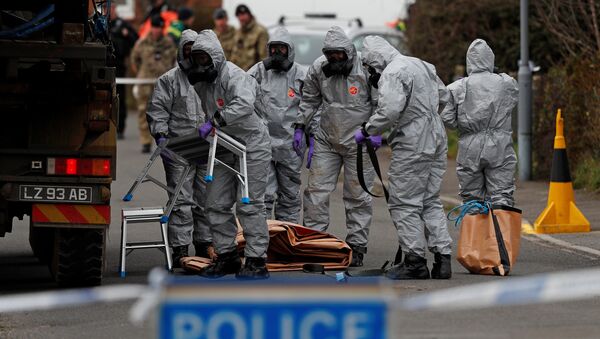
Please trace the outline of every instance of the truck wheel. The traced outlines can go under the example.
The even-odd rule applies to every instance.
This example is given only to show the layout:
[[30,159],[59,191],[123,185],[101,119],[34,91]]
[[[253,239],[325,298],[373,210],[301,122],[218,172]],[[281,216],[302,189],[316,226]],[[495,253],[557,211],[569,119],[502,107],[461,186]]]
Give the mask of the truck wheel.
[[58,232],[58,242],[55,254],[55,261],[54,265],[55,273],[55,279],[60,286],[95,286],[101,284],[104,261],[104,257],[105,247],[104,248],[105,235],[104,230],[96,229],[60,229]]
[[50,265],[52,263],[54,247],[55,243],[55,228],[34,227],[30,224],[29,241],[30,245],[34,254],[39,261],[44,264]]

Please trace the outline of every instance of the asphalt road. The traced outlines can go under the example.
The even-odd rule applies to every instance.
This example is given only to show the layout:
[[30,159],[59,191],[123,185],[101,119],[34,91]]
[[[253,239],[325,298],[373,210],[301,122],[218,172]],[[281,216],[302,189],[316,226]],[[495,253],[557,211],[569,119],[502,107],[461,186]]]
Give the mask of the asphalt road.
[[[495,308],[480,310],[445,312],[396,312],[390,318],[398,338],[510,338],[514,337],[541,338],[596,338],[600,332],[600,298],[590,300],[552,304]],[[26,312],[6,315],[0,314],[0,338],[146,338],[155,336],[156,328],[152,317],[141,327],[136,327],[127,322],[131,302],[116,303],[55,310]],[[149,269],[163,264],[163,254],[157,250],[136,251],[128,257],[128,275],[126,279],[119,278],[117,272],[120,235],[120,209],[127,206],[120,200],[147,159],[147,155],[141,155],[137,136],[136,119],[132,114],[128,120],[126,140],[119,142],[118,159],[118,178],[112,187],[113,197],[112,222],[109,235],[107,267],[104,284],[145,283]],[[532,274],[598,266],[598,259],[564,251],[560,248],[524,238],[518,263],[514,269],[512,277],[501,278],[468,274],[457,262],[453,262],[454,277],[447,281],[415,281],[397,282],[397,288],[403,296],[462,285],[525,276]],[[15,222],[14,232],[0,239],[0,295],[55,289],[45,267],[37,263],[29,248],[27,237],[28,224],[26,220]],[[396,235],[383,199],[376,199],[369,251],[365,261],[367,267],[379,267],[386,260],[392,258],[397,247]],[[130,206],[161,206],[167,195],[150,184],[144,184]],[[344,237],[345,231],[340,185],[331,200],[331,233]],[[129,235],[133,239],[151,239],[158,235],[158,227],[151,225],[134,225]],[[448,173],[443,192],[450,195],[456,194],[454,174]],[[159,164],[152,171],[157,177],[161,177],[162,169]],[[457,230],[451,227],[452,236],[456,238]]]

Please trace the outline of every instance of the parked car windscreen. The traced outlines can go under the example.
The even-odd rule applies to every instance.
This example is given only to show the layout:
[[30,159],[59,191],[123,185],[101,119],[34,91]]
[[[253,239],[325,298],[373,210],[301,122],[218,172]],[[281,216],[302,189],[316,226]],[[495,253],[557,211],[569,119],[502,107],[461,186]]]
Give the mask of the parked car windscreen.
[[311,65],[316,59],[322,55],[322,50],[324,37],[316,34],[312,35],[308,34],[296,34],[292,33],[291,38],[295,46],[295,61],[301,64],[307,65]]

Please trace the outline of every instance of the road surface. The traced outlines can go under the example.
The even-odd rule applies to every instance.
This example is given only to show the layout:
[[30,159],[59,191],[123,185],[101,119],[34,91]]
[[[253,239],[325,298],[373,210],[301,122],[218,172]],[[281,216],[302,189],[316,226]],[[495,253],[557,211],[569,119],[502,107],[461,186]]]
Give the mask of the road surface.
[[[506,307],[481,310],[446,312],[397,312],[390,317],[398,338],[509,338],[516,337],[539,338],[596,338],[600,332],[600,298],[590,300],[533,306]],[[119,303],[4,315],[0,314],[0,338],[146,338],[155,336],[156,328],[152,318],[141,327],[132,326],[127,319],[131,302]],[[120,235],[120,208],[128,206],[159,206],[166,198],[166,194],[149,184],[143,186],[133,201],[127,204],[120,200],[147,159],[147,155],[140,154],[135,115],[130,113],[126,138],[118,144],[118,179],[113,185],[112,221],[107,248],[108,261],[104,284],[145,283],[148,271],[153,267],[163,265],[163,254],[157,250],[136,251],[128,257],[128,275],[126,279],[119,278],[117,272]],[[0,240],[0,295],[21,292],[30,292],[55,289],[45,266],[38,264],[28,247],[28,225],[26,220],[16,223],[13,232]],[[600,258],[565,251],[558,246],[524,238],[518,263],[511,274],[514,278],[542,272],[550,272],[598,266]],[[397,247],[396,235],[383,199],[375,199],[374,214],[369,250],[365,260],[366,267],[379,267],[386,260],[392,258]],[[397,282],[398,288],[402,294],[408,295],[450,287],[509,278],[470,275],[453,260],[454,279],[446,281],[435,280]],[[331,233],[344,237],[345,232],[341,188],[333,194],[331,206]],[[158,228],[153,225],[133,225],[129,236],[133,240],[153,239],[158,234]],[[443,192],[450,196],[457,194],[454,173],[447,173]],[[152,171],[157,177],[161,177],[162,169],[159,164]],[[457,230],[451,225],[452,236],[456,239]]]

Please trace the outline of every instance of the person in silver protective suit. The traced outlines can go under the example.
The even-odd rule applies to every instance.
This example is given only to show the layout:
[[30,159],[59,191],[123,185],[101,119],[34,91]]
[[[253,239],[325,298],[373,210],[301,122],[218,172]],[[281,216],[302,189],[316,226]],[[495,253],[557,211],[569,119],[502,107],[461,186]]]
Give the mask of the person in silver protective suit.
[[[232,210],[240,191],[240,184],[236,175],[219,166],[214,167],[213,180],[207,185],[206,210],[218,259],[200,273],[204,276],[212,278],[234,273],[241,279],[262,279],[270,277],[266,265],[266,254],[269,241],[268,227],[266,222],[264,198],[271,155],[271,146],[267,125],[255,111],[256,81],[240,68],[226,60],[223,50],[215,33],[210,30],[202,30],[192,46],[192,70],[188,77],[200,97],[203,109],[206,114],[206,121],[199,129],[200,136],[206,138],[215,128],[245,143],[246,148],[249,201],[237,202],[235,215]],[[237,251],[236,237],[238,229],[235,216],[239,219],[246,242],[244,267],[241,267],[241,261]]]
[[500,74],[494,73],[494,53],[483,39],[475,39],[467,50],[466,62],[468,77],[456,81],[448,86],[453,98],[453,104],[446,107],[442,114],[442,118],[448,128],[457,128],[459,133],[457,164],[457,174],[459,182],[459,194],[464,202],[472,200],[489,200],[492,204],[514,206],[513,194],[515,190],[514,177],[517,160],[513,146],[511,120],[513,111],[518,102],[518,85],[515,79],[504,73]]
[[[151,132],[158,144],[171,137],[175,137],[194,133],[200,124],[204,122],[204,115],[200,106],[200,100],[187,78],[186,74],[190,71],[191,63],[189,59],[192,45],[197,35],[194,30],[185,30],[182,34],[177,53],[177,65],[158,78],[153,94],[148,104],[146,115]],[[212,242],[209,226],[203,210],[199,206],[204,206],[205,188],[202,179],[206,171],[206,166],[198,164],[189,172],[169,220],[168,227],[169,240],[173,250],[173,260],[175,267],[179,267],[179,259],[188,255],[188,246],[193,242],[196,256],[209,257],[209,248]],[[166,154],[162,156],[168,188],[174,189],[178,180],[184,171],[184,167],[170,160]]]
[[388,277],[394,279],[429,279],[430,275],[425,257],[426,247],[435,254],[435,260],[431,274],[432,278],[445,279],[451,278],[451,239],[448,232],[444,210],[439,196],[443,177],[447,164],[447,136],[439,113],[450,99],[450,94],[437,75],[434,66],[419,59],[402,55],[383,38],[369,35],[364,41],[362,52],[362,60],[370,74],[369,83],[378,89],[377,109],[364,126],[355,133],[356,143],[362,143],[368,136],[379,134],[388,128],[392,130],[387,142],[392,147],[392,157],[389,170],[389,198],[388,205],[392,219],[397,229],[401,248],[405,256],[404,261],[387,272]]
[[[304,84],[303,95],[297,120],[293,146],[298,154],[302,155],[304,135],[318,110],[321,119],[315,135],[309,135],[307,164],[310,168],[308,184],[304,192],[304,225],[320,231],[326,231],[329,225],[329,195],[335,190],[340,170],[344,169],[343,197],[345,208],[348,233],[346,241],[353,249],[352,266],[362,266],[364,255],[367,251],[369,229],[372,221],[372,197],[362,189],[357,179],[357,147],[353,140],[353,132],[371,116],[375,106],[368,81],[368,73],[363,69],[359,54],[350,40],[340,27],[334,26],[327,33],[324,40],[323,54],[309,68]],[[366,185],[371,188],[375,174],[371,163],[366,158],[363,164]],[[381,137],[374,136],[372,141],[381,145]]]
[[294,132],[293,125],[296,119],[301,98],[307,67],[294,62],[294,45],[288,32],[284,27],[280,27],[272,34],[266,47],[268,51],[268,58],[254,65],[248,72],[258,82],[258,91],[255,106],[259,114],[267,121],[271,138],[272,154],[265,200],[267,218],[272,219],[274,209],[274,219],[295,223],[299,222],[301,205],[300,192],[302,159],[298,157],[290,146],[293,140]]

